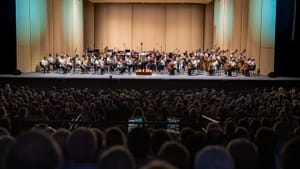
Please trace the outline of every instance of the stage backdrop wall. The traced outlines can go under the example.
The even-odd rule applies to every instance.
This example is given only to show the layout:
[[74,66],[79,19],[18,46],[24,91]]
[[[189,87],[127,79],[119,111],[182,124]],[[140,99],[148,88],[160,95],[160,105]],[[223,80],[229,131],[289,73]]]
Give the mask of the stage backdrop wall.
[[[95,37],[95,47],[102,49],[107,46],[112,49],[126,49],[124,48],[139,50],[148,50],[157,49],[165,51],[174,51],[179,49],[181,51],[188,50],[190,51],[206,47],[212,48],[212,36],[205,41],[204,35],[212,34],[212,30],[209,26],[205,30],[205,25],[211,24],[212,28],[212,22],[210,19],[213,14],[213,7],[209,11],[205,9],[203,4],[125,4],[111,3],[105,4],[95,4],[94,23],[87,22],[86,28],[95,25],[94,33]],[[91,37],[92,32],[87,32],[86,36]],[[92,14],[85,13],[85,15],[92,16]],[[85,45],[85,47],[94,47]],[[205,23],[207,18],[207,24]]]
[[255,58],[257,64],[257,68],[261,71],[262,74],[267,74],[270,72],[274,71],[274,58],[275,44],[276,0],[214,0],[214,32],[213,36],[214,42],[214,46],[220,46],[226,49],[230,49],[232,50],[237,49],[240,51],[247,48],[246,56],[251,56]]
[[34,71],[39,62],[43,56],[47,56],[49,53],[56,54],[54,53],[73,54],[76,52],[82,53],[83,49],[83,0],[16,0],[16,6],[17,48],[17,68],[24,72],[29,72]]

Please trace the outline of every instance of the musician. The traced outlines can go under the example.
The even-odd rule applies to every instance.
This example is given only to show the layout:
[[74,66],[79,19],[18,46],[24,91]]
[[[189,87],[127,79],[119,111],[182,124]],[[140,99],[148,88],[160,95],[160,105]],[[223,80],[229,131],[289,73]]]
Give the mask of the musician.
[[256,67],[255,59],[253,58],[251,58],[249,62],[250,63],[248,63],[250,68],[248,68],[252,71],[254,71]]
[[71,56],[67,54],[66,56],[65,65],[67,69],[67,72],[70,72],[72,68],[73,63],[72,62],[72,57]]
[[49,64],[48,63],[49,68],[48,68],[50,72],[51,69],[51,71],[57,68],[54,66],[56,66],[56,62],[55,58],[50,54],[52,53],[49,54],[47,59]]
[[168,62],[168,67],[167,67],[169,74],[170,75],[174,75],[175,73],[175,68],[176,70],[175,65],[175,64],[173,60],[174,59],[170,60],[169,64]]
[[253,69],[253,63],[251,58],[250,57],[247,59],[248,60],[244,62],[242,69],[242,73],[246,76],[250,76],[250,65],[251,63]]
[[85,73],[83,72],[88,73],[89,71],[89,66],[90,62],[89,61],[88,56],[83,55],[81,59],[82,59],[82,61],[80,67],[82,72]]
[[62,54],[58,57],[57,64],[58,62],[58,68],[61,68],[62,69],[64,74],[67,73],[66,60],[65,56]]
[[193,64],[192,60],[188,60],[187,67],[188,71],[188,75],[191,76],[193,71],[194,70],[195,70],[194,64]]
[[40,65],[42,69],[43,67],[43,72],[45,73],[49,71],[49,63],[46,57],[43,57],[41,61],[40,60]]
[[102,57],[98,57],[97,59],[96,57],[95,64],[95,69],[97,72],[100,68],[100,74],[103,75],[105,71],[106,68],[104,60]]
[[134,72],[134,70],[133,66],[135,65],[133,63],[133,59],[130,55],[129,57],[125,57],[125,62],[127,66],[128,70],[128,73],[132,72],[131,71],[132,68]]
[[124,62],[120,57],[119,60],[117,62],[117,70],[121,71],[120,72],[120,74],[123,74],[124,73],[126,69],[125,68]]

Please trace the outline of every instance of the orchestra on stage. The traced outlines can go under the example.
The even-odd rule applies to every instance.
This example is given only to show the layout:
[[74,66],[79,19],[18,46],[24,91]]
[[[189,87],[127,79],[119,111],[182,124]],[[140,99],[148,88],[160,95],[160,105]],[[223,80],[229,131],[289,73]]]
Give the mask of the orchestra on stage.
[[209,75],[213,75],[222,73],[232,77],[234,73],[241,73],[246,76],[250,76],[250,72],[256,70],[256,64],[254,58],[245,55],[246,49],[241,51],[235,50],[230,52],[228,49],[223,50],[219,47],[215,49],[197,50],[192,52],[176,50],[172,52],[165,52],[157,50],[147,51],[140,51],[128,50],[120,51],[110,50],[106,47],[101,52],[98,50],[87,50],[84,54],[80,55],[76,54],[73,56],[66,54],[59,54],[44,56],[41,60],[39,65],[42,71],[46,73],[47,72],[58,70],[63,73],[75,72],[82,73],[98,72],[101,74],[118,72],[120,74],[126,72],[130,73],[139,70],[143,71],[150,70],[159,73],[167,71],[169,75],[183,74],[194,75],[201,71],[205,72]]

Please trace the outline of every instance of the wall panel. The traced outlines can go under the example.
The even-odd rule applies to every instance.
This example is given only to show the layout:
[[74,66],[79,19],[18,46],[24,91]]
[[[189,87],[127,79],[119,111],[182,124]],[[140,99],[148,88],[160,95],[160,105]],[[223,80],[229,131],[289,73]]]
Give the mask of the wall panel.
[[186,4],[187,5],[166,4],[95,4],[95,43],[97,47],[106,46],[113,49],[118,49],[129,48],[137,50],[141,50],[141,46],[145,50],[159,49],[160,50],[174,51],[175,49],[190,50],[194,50],[199,48],[203,48],[203,23],[204,25],[203,14],[204,10],[203,5],[196,5]]

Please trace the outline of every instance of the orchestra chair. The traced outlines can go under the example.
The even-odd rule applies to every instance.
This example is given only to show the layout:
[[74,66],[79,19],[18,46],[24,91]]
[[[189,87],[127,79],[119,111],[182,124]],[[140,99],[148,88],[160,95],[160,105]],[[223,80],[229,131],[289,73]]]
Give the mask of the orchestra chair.
[[73,65],[72,70],[71,70],[73,74],[77,74],[81,73],[81,69],[79,65]]
[[254,66],[250,66],[249,70],[250,74],[250,76],[253,75],[255,75],[256,65],[256,63]]

